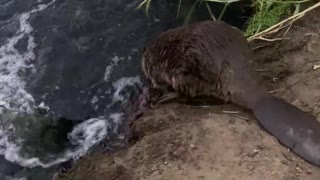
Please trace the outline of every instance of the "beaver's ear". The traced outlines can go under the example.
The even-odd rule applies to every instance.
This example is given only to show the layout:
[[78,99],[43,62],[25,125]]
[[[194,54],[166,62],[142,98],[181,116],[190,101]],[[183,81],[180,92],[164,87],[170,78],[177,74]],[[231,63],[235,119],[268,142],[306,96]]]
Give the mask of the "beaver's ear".
[[146,49],[146,47],[143,47],[142,53],[144,53]]

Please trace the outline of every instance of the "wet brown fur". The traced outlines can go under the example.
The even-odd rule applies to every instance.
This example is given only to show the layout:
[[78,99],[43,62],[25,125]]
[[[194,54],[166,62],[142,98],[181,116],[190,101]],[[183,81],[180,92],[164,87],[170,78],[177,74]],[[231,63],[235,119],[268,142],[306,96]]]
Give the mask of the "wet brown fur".
[[[154,87],[165,89],[171,88],[182,96],[190,97],[203,96],[211,96],[236,103],[249,108],[265,93],[264,89],[258,85],[252,77],[252,73],[248,61],[251,52],[246,40],[238,29],[234,28],[223,22],[217,21],[215,22],[209,21],[195,23],[187,26],[169,30],[163,33],[159,36],[145,48],[143,56],[142,65],[144,73],[148,79],[150,79]],[[246,94],[255,92],[248,97]]]
[[296,107],[268,93],[264,86],[258,84],[256,80],[256,75],[249,64],[251,51],[245,38],[239,30],[221,21],[205,21],[169,30],[161,34],[145,48],[143,55],[142,66],[145,76],[151,81],[154,88],[161,89],[168,91],[172,90],[180,97],[184,97],[195,98],[199,96],[215,97],[223,100],[232,102],[245,107],[252,111],[260,124],[283,144],[302,157],[312,163],[320,166],[320,124],[315,117],[305,113]]

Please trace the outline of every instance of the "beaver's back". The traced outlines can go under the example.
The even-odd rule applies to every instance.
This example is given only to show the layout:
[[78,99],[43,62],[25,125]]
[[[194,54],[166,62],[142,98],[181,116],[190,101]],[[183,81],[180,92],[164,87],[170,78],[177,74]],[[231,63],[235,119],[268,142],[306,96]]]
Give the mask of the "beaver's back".
[[144,52],[153,67],[158,66],[167,69],[171,72],[176,68],[183,66],[186,67],[184,63],[197,64],[206,64],[206,67],[215,68],[224,61],[242,66],[250,52],[246,40],[240,31],[223,22],[217,21],[205,21],[169,30],[161,34],[150,43]]
[[166,31],[160,35],[148,45],[144,52],[143,69],[147,77],[153,81],[157,85],[167,85],[172,86],[177,82],[173,82],[173,77],[179,75],[189,75],[189,81],[195,81],[194,83],[179,89],[183,94],[196,96],[198,91],[206,95],[213,95],[223,99],[227,99],[230,93],[235,102],[242,105],[247,106],[247,102],[243,102],[242,94],[239,100],[238,95],[244,91],[248,92],[253,91],[258,87],[252,77],[248,61],[250,54],[250,50],[246,40],[240,31],[223,22],[217,21],[204,21]]
[[228,99],[251,110],[262,127],[277,138],[280,142],[302,157],[306,160],[320,166],[320,124],[316,118],[305,113],[298,108],[281,99],[275,97],[266,91],[265,87],[257,85],[254,74],[249,65],[250,51],[246,41],[241,32],[222,22],[211,22],[207,21],[194,24],[170,30],[162,34],[146,48],[142,65],[146,76],[156,85],[172,87],[177,92],[189,96],[201,95],[216,96],[224,99]]

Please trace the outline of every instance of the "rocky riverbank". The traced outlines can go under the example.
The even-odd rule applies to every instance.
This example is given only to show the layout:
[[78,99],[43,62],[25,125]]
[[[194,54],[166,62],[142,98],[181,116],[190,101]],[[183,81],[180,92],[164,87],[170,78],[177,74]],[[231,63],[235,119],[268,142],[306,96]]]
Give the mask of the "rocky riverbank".
[[[315,180],[320,178],[320,169],[302,160],[282,146],[277,140],[260,128],[255,119],[250,113],[234,105],[194,106],[183,104],[171,103],[146,113],[132,124],[131,129],[135,138],[130,147],[112,154],[94,154],[84,158],[62,177],[63,180],[110,180],[151,179],[221,179],[225,180],[238,179],[252,180],[265,179],[294,180],[298,179]],[[320,95],[319,91],[320,63],[320,9],[318,8],[293,24],[290,31],[281,41],[252,43],[254,50],[253,64],[261,76],[261,81],[268,87],[271,92],[306,111],[320,118]]]

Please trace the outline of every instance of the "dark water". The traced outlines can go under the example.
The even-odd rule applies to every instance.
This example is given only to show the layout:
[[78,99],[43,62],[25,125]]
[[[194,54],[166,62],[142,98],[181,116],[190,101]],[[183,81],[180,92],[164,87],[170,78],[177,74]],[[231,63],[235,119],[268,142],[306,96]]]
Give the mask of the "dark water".
[[[150,12],[150,18],[146,17],[143,11],[135,11],[140,0],[17,0],[0,0],[0,140],[0,179],[24,178],[29,180],[47,180],[63,165],[70,160],[77,159],[90,151],[95,146],[100,145],[106,148],[116,139],[121,141],[125,137],[122,130],[130,111],[137,109],[126,100],[138,97],[145,82],[141,73],[140,64],[141,51],[145,44],[155,35],[167,29],[181,24],[183,19],[176,19],[177,1],[165,0],[153,0]],[[243,3],[232,5],[228,10],[224,20],[237,27],[243,27],[249,13]],[[205,6],[201,6],[196,13],[192,22],[209,18]],[[223,6],[213,3],[214,14],[219,14]],[[186,6],[194,1],[184,1],[182,11]]]

